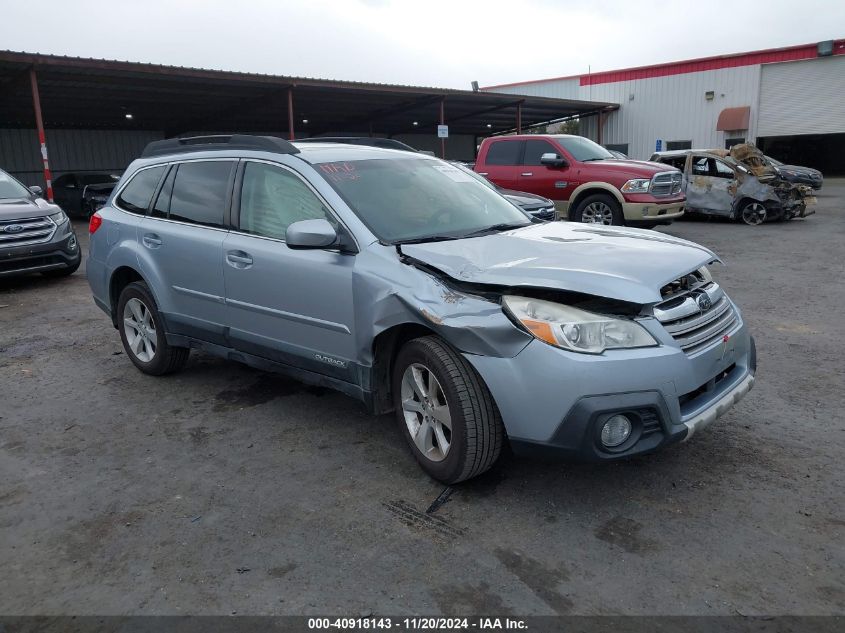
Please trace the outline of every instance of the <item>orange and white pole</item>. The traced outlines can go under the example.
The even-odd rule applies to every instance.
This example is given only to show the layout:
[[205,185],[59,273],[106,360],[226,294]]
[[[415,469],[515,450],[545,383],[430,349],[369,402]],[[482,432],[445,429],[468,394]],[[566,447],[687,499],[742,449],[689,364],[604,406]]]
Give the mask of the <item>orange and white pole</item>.
[[30,69],[30,76],[32,93],[41,157],[43,164],[44,176],[46,183],[46,196],[49,201],[53,203],[53,193],[51,172],[50,172],[47,148],[39,94],[36,73],[34,67]]

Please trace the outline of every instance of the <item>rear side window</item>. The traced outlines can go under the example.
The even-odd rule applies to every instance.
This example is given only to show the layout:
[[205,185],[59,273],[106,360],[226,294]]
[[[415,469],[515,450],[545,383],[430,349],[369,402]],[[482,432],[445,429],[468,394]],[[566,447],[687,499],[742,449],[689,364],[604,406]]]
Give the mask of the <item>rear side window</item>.
[[545,153],[552,153],[559,156],[558,150],[550,143],[541,139],[530,139],[525,142],[525,150],[523,164],[528,165],[537,166],[541,165],[540,158]]
[[521,152],[524,142],[522,141],[498,141],[490,144],[485,160],[486,164],[493,165],[519,165]]
[[[224,218],[234,161],[199,161],[180,164],[176,172],[169,207],[169,219],[212,227],[221,227],[224,223]],[[160,199],[157,204],[157,208],[165,203]]]
[[148,208],[154,192],[166,168],[165,165],[142,170],[136,173],[129,182],[122,190],[116,201],[122,210],[137,214],[145,214]]
[[262,163],[247,162],[245,166],[241,197],[239,227],[241,231],[257,235],[284,240],[288,226],[296,221],[311,219],[331,219],[330,215],[318,197],[297,177],[286,170]]

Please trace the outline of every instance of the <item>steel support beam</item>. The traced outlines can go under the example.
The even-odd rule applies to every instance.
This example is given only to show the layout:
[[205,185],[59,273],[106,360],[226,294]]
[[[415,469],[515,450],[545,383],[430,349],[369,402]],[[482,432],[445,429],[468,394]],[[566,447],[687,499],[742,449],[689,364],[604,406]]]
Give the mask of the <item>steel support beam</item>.
[[522,103],[520,100],[516,107],[516,126],[517,134],[522,134]]
[[47,198],[51,202],[53,202],[53,193],[51,172],[49,167],[48,154],[39,93],[36,72],[34,67],[30,67],[30,80],[36,124],[43,167]]
[[[443,97],[440,102],[440,125],[445,125],[445,97]],[[441,138],[441,158],[445,159],[445,138]]]
[[295,138],[294,115],[293,106],[293,87],[289,87],[287,90],[287,104],[288,118],[289,136],[289,140],[293,141]]

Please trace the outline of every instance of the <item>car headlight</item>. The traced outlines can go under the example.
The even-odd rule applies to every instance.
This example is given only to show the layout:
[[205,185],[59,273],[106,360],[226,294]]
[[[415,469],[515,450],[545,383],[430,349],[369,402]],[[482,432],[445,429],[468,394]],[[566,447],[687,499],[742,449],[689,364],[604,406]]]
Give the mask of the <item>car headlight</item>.
[[621,191],[627,193],[648,193],[651,182],[651,179],[633,179],[628,181],[621,187]]
[[62,225],[64,222],[68,221],[68,216],[61,210],[49,216],[52,221],[58,226]]
[[658,343],[642,326],[631,320],[618,318],[592,313],[573,307],[547,301],[518,296],[506,295],[503,299],[503,307],[535,337],[551,345],[572,351],[593,354],[599,354],[608,349],[625,349],[654,346]]

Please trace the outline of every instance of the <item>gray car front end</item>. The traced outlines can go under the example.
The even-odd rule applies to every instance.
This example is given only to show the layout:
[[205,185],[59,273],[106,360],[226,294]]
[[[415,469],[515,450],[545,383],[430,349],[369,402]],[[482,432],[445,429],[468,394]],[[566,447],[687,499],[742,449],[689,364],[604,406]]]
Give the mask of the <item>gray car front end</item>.
[[[398,347],[417,336],[437,335],[473,367],[493,395],[509,441],[517,452],[546,452],[584,459],[609,460],[647,452],[688,438],[721,416],[753,386],[756,363],[754,345],[740,312],[707,270],[718,258],[704,247],[644,230],[586,226],[559,222],[534,224],[462,238],[391,240],[378,235],[336,183],[350,181],[350,165],[374,161],[425,161],[444,174],[451,166],[434,158],[382,149],[313,144],[294,155],[255,151],[194,153],[190,159],[259,161],[295,171],[334,214],[337,230],[347,236],[346,247],[296,251],[281,240],[257,239],[238,230],[235,218],[219,232],[203,229],[204,241],[196,239],[196,227],[125,212],[111,201],[96,214],[103,226],[92,236],[87,271],[95,302],[119,325],[117,302],[121,283],[141,278],[148,284],[165,323],[168,343],[201,349],[262,368],[285,372],[309,383],[333,387],[364,402],[372,412],[384,413],[393,409],[390,375]],[[620,327],[636,346],[575,351],[542,339],[513,306],[525,306],[525,300],[587,316],[585,322],[600,336]],[[194,265],[209,285],[188,290],[158,258],[159,246],[146,242],[152,230],[180,247],[177,260],[186,276]],[[114,195],[137,171],[174,160],[166,157],[138,160],[128,168]],[[248,251],[255,266],[245,271],[223,253]],[[201,252],[219,241],[224,245],[210,260]],[[614,442],[603,442],[612,417]],[[259,260],[266,257],[269,265],[260,273]]]
[[17,181],[0,170],[0,277],[23,275],[32,273],[59,274],[75,271],[81,260],[80,248],[72,226],[66,214],[57,205],[49,203],[27,189]]

